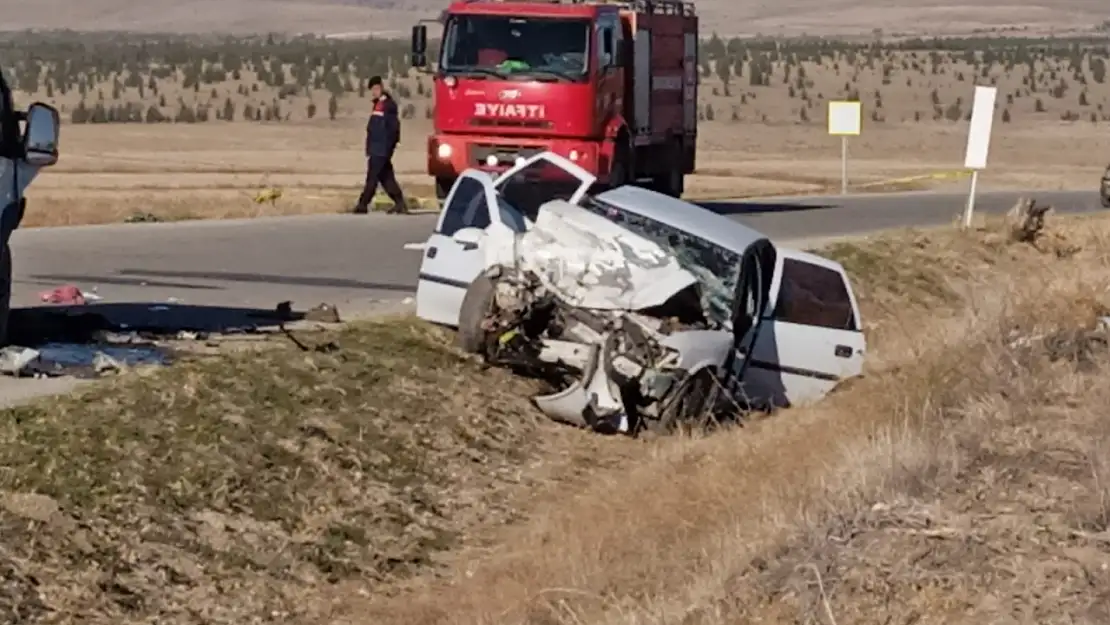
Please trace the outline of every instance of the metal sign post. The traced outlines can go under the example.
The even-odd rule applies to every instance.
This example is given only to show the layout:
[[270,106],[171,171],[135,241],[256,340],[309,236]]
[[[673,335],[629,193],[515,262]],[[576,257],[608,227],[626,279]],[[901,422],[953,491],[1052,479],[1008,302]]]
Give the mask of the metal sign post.
[[993,122],[997,89],[989,86],[976,86],[965,157],[965,168],[972,170],[968,197],[963,218],[963,228],[970,228],[974,212],[979,172],[986,168]]
[[830,101],[828,111],[828,131],[830,136],[841,136],[841,195],[847,195],[848,187],[847,160],[848,156],[848,137],[861,135],[862,110],[861,103],[857,101]]

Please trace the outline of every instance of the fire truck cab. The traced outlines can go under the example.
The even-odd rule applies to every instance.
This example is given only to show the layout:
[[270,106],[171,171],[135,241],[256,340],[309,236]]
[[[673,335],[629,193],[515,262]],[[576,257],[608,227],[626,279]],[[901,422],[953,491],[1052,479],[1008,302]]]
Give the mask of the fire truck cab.
[[684,175],[694,172],[697,131],[697,87],[698,19],[691,3],[674,0],[633,0],[622,2],[469,0],[452,3],[440,18],[443,34],[434,70],[428,70],[428,38],[425,24],[413,27],[411,64],[434,75],[434,130],[427,142],[427,171],[435,179],[438,197],[444,198],[461,172],[472,167],[498,174],[533,155],[548,151],[564,156],[591,173],[607,188],[636,182],[678,197],[684,192]]

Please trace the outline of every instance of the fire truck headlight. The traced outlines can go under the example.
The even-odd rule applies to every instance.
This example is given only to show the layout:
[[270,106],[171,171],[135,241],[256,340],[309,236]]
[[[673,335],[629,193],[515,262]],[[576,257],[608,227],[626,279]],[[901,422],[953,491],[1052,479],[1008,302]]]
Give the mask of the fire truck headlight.
[[486,160],[487,165],[492,167],[497,166],[499,162],[498,158],[494,155],[489,155]]
[[579,152],[576,150],[571,150],[569,153],[569,158],[571,161],[575,161],[579,160]]
[[441,159],[445,159],[449,158],[452,154],[452,147],[448,144],[440,144],[437,148],[437,156]]

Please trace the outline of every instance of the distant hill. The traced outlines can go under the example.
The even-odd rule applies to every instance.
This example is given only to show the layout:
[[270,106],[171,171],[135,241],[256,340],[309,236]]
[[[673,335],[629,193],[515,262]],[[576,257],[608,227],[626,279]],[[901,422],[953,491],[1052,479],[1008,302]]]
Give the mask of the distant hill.
[[[4,30],[44,29],[109,30],[188,33],[193,32],[288,32],[405,34],[416,20],[438,14],[449,2],[435,0],[0,0]],[[717,30],[722,36],[744,34],[864,34],[880,28],[886,33],[951,34],[1010,26],[1027,28],[1026,32],[1039,33],[1088,30],[1108,19],[1106,0],[1061,0],[1033,2],[1018,0],[973,0],[965,5],[945,0],[701,0],[695,2],[703,19],[703,31]]]

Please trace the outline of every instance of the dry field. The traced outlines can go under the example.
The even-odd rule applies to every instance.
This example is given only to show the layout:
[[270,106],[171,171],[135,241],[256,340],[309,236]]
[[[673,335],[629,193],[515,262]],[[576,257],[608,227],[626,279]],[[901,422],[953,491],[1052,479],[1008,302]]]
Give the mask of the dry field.
[[[187,33],[221,33],[288,32],[404,34],[418,19],[433,17],[448,3],[432,0],[233,0],[229,1],[199,0],[180,1],[154,0],[137,5],[133,0],[90,0],[77,4],[64,0],[42,0],[31,5],[14,0],[0,1],[7,29],[66,29],[104,31],[114,30]],[[934,33],[968,33],[975,30],[1034,33],[1088,31],[1106,21],[1105,4],[1098,0],[1059,0],[1050,3],[1007,0],[982,0],[958,5],[946,0],[827,1],[799,0],[772,3],[723,0],[694,0],[705,26],[715,25],[722,35],[783,34],[869,34],[876,28],[891,32]]]
[[[961,51],[879,49],[877,53],[823,50],[792,43],[777,53],[757,46],[722,56],[725,43],[707,44],[702,90],[699,170],[687,187],[692,198],[828,192],[840,186],[839,140],[826,135],[825,118],[828,100],[859,98],[865,114],[863,135],[849,142],[849,174],[853,191],[936,187],[963,188],[960,176],[974,84],[995,84],[1000,92],[989,168],[982,178],[984,189],[1091,189],[1110,156],[1110,84],[1105,82],[1106,50],[1042,52],[1001,48],[975,56]],[[363,177],[362,138],[366,98],[357,90],[358,76],[346,77],[353,89],[335,98],[335,120],[328,119],[330,91],[310,83],[302,89],[271,86],[252,69],[243,69],[238,79],[190,86],[181,71],[142,89],[125,86],[127,72],[107,75],[88,86],[84,109],[125,107],[173,118],[181,112],[207,111],[211,117],[230,106],[234,121],[212,120],[198,123],[65,124],[62,163],[35,183],[27,226],[111,222],[127,219],[184,219],[341,211],[352,206]],[[390,80],[407,118],[397,164],[401,179],[418,205],[430,205],[430,181],[424,173],[424,138],[431,130],[430,79],[413,72]],[[66,93],[40,82],[37,92],[19,94],[20,101],[39,99],[55,103],[69,121],[82,98],[72,86]],[[255,203],[259,192],[279,188],[283,197],[275,203]],[[283,121],[242,121],[245,113],[260,115],[262,110]],[[297,68],[288,64],[282,71],[294,76]]]
[[[29,192],[32,203],[23,226],[73,225],[153,218],[165,220],[337,212],[349,210],[357,196],[363,178],[362,123],[351,119],[260,124],[241,122],[188,125],[66,125],[63,129],[62,162],[39,178]],[[816,126],[714,121],[703,125],[698,172],[688,184],[688,198],[719,198],[779,194],[832,192],[840,187],[839,143]],[[1110,136],[1091,131],[1090,124],[1049,121],[999,125],[994,138],[991,167],[980,179],[984,189],[1093,189],[1106,163],[1091,156],[1108,153]],[[948,178],[933,180],[916,178],[933,173],[955,174],[961,170],[966,123],[909,122],[874,125],[850,145],[849,177],[853,190],[892,190],[941,186],[961,188],[964,183]],[[405,126],[405,141],[395,161],[403,187],[425,207],[433,206],[430,180],[424,172],[423,135],[431,130],[426,122],[416,119]],[[256,203],[255,197],[271,188],[282,189],[282,197],[274,203]],[[1046,165],[1044,154],[1054,155]]]
[[866,375],[814,408],[788,410],[704,437],[633,440],[595,436],[542,421],[524,399],[533,385],[478,365],[447,348],[445,334],[404,319],[363,324],[335,333],[306,333],[269,350],[202,358],[165,370],[127,372],[76,397],[47,400],[5,412],[0,436],[0,620],[16,623],[234,623],[276,621],[309,624],[630,623],[845,622],[1106,622],[1109,509],[1107,502],[1106,339],[1089,330],[1108,309],[1110,221],[1100,217],[1054,222],[1036,246],[1014,241],[998,222],[966,234],[944,231],[897,233],[827,249],[853,272],[866,311],[871,355]]

